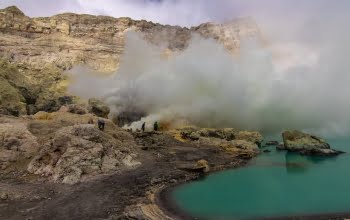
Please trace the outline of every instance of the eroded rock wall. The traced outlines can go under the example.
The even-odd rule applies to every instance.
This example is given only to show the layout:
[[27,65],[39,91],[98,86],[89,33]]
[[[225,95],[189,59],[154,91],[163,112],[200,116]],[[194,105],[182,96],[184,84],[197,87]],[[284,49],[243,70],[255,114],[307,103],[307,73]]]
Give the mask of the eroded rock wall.
[[[231,53],[238,53],[240,46],[240,38],[245,37],[260,37],[260,32],[255,22],[251,18],[234,20],[230,22],[222,24],[207,23],[191,28],[158,24],[143,20],[137,21],[127,18],[116,18],[104,16],[81,15],[69,13],[56,15],[51,17],[32,18],[28,17],[16,7],[14,6],[0,10],[0,59],[25,77],[27,84],[21,88],[33,92],[31,102],[16,93],[23,95],[19,89],[12,91],[10,97],[16,97],[1,102],[0,106],[7,105],[10,101],[16,110],[15,114],[8,110],[7,114],[20,115],[27,113],[34,113],[38,111],[57,111],[61,105],[59,98],[67,95],[65,90],[68,84],[67,77],[62,74],[65,70],[69,70],[75,65],[83,65],[100,72],[111,72],[117,70],[125,44],[125,33],[131,30],[142,33],[144,37],[149,43],[157,45],[167,45],[166,53],[168,54],[174,51],[182,50],[188,46],[192,34],[196,33],[206,38],[212,38],[223,44]],[[8,87],[7,82],[1,82],[2,87]]]

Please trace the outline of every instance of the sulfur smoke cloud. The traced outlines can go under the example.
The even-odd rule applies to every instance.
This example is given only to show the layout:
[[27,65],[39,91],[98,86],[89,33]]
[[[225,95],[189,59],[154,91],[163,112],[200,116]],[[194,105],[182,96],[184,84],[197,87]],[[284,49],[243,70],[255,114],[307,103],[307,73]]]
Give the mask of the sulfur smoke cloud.
[[[301,29],[307,34],[297,35],[295,31],[288,40],[272,41],[267,45],[260,45],[253,39],[241,39],[242,43],[240,56],[233,56],[221,45],[215,41],[194,35],[188,47],[183,51],[175,53],[168,57],[164,57],[164,48],[148,44],[138,33],[129,32],[126,37],[126,47],[118,71],[110,77],[101,78],[80,68],[73,70],[75,81],[69,88],[72,93],[86,98],[93,97],[102,97],[110,106],[114,115],[126,111],[145,111],[148,116],[141,121],[147,121],[149,126],[155,121],[189,122],[200,126],[211,127],[233,127],[243,129],[255,129],[265,132],[272,132],[287,129],[298,129],[311,130],[320,133],[348,135],[350,128],[350,89],[349,85],[350,53],[349,34],[345,27],[339,28],[332,22],[323,27],[315,26],[311,30]],[[130,126],[139,128],[142,122],[135,122]]]

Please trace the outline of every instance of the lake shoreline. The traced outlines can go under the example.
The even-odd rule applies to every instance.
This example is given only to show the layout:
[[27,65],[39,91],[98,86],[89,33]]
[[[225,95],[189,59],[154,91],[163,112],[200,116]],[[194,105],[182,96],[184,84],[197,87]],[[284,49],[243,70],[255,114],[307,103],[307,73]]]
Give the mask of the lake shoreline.
[[243,162],[237,166],[227,167],[225,169],[221,170],[215,170],[203,175],[199,175],[195,178],[182,181],[184,182],[179,182],[175,184],[166,186],[158,191],[155,196],[155,202],[156,204],[162,211],[166,215],[172,219],[191,220],[201,220],[201,218],[193,216],[179,207],[173,199],[172,196],[173,191],[177,188],[181,186],[192,182],[201,181],[201,179],[213,174],[227,171],[228,170],[234,169],[234,170],[250,166],[252,165],[251,161],[258,156],[258,155],[251,159]]
[[[156,195],[156,203],[164,213],[172,219],[196,220],[205,219],[207,218],[202,218],[194,216],[182,209],[178,205],[173,197],[173,193],[177,188],[181,186],[192,182],[201,181],[200,176],[199,178],[188,180],[184,182],[175,184],[175,185],[168,186],[160,190]],[[253,218],[248,218],[246,219],[261,220],[267,220],[271,219],[280,220],[305,220],[303,219],[310,220],[327,220],[325,219],[337,220],[350,218],[350,209],[349,211],[339,212],[315,213],[304,214],[288,215],[280,215],[263,217]],[[210,172],[209,176],[214,173],[223,172],[231,169],[234,170],[250,166],[254,164],[254,158],[246,163],[236,167],[229,168],[215,172]],[[225,219],[234,219],[232,218],[222,218]]]
[[[172,219],[191,220],[206,220],[199,217],[194,216],[180,208],[176,203],[172,197],[172,194],[175,189],[180,186],[188,183],[194,181],[199,181],[199,179],[195,179],[171,186],[169,186],[161,190],[156,196],[156,203],[161,210],[169,217]],[[257,218],[253,218],[250,220],[343,220],[350,217],[350,211],[348,212],[341,212],[317,214],[318,213],[312,214],[303,215],[279,216],[267,217]]]

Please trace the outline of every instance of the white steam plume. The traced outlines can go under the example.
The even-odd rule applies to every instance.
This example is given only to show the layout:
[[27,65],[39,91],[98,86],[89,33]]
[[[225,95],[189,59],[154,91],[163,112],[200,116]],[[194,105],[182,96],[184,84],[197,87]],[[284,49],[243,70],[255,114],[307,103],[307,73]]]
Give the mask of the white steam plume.
[[[149,116],[141,121],[151,122],[164,120],[178,122],[185,119],[196,125],[211,127],[233,127],[243,129],[257,129],[263,131],[275,131],[294,128],[299,129],[330,130],[347,134],[350,130],[350,120],[348,116],[350,109],[350,89],[349,85],[350,53],[349,34],[345,31],[339,32],[332,28],[333,34],[329,39],[323,35],[321,40],[315,36],[315,41],[309,44],[305,41],[271,43],[270,46],[261,46],[253,40],[242,39],[242,46],[239,57],[234,57],[221,45],[215,41],[194,35],[188,48],[167,58],[163,56],[164,48],[157,47],[146,43],[138,33],[128,32],[125,51],[118,72],[107,79],[102,79],[81,74],[76,75],[75,82],[71,86],[71,91],[76,94],[85,96],[90,93],[80,88],[91,88],[91,82],[95,82],[94,96],[103,96],[111,107],[115,114],[125,111],[136,110],[146,112]],[[136,122],[131,126],[139,128],[142,122]]]

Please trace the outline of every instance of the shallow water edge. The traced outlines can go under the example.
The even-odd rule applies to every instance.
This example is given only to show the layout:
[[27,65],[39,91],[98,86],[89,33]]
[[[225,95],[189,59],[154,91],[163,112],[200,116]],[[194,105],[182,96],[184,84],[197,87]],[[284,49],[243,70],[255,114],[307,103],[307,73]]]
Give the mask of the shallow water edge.
[[[213,216],[209,217],[200,217],[194,216],[189,213],[179,206],[175,200],[173,192],[180,187],[184,185],[194,183],[197,181],[204,181],[200,178],[190,181],[185,182],[167,187],[160,191],[158,195],[157,203],[162,209],[166,213],[174,219],[201,219],[205,220],[214,219],[236,219],[238,218],[225,216],[227,217],[218,217],[214,218]],[[267,215],[262,217],[246,217],[243,219],[307,219],[342,219],[350,217],[350,210],[345,209],[341,211],[336,209],[334,213],[330,210],[323,210],[327,212],[318,212],[316,209],[316,212],[311,212],[303,214],[296,213],[296,214],[285,215],[282,213],[272,216]],[[257,158],[261,159],[261,155],[265,154],[260,154],[259,156],[246,163],[234,168],[229,168],[222,171],[213,172],[205,176],[204,178],[208,177],[215,173],[218,173],[230,171],[230,170],[234,172],[241,169],[246,168],[250,169],[250,166],[257,166],[256,161]],[[292,171],[300,169],[298,167],[291,167]],[[262,165],[266,167],[266,164]],[[344,172],[343,175],[347,175]],[[346,156],[344,155],[339,157]],[[319,167],[319,165],[316,166]]]

